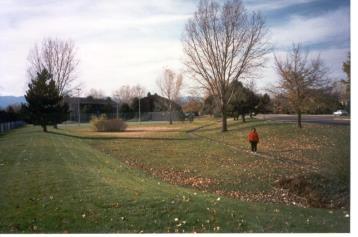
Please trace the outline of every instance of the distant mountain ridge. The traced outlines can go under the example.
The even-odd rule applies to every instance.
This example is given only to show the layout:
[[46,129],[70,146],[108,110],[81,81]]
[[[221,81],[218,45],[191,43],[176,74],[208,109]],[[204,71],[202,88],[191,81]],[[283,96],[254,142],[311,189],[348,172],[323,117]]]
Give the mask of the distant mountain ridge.
[[25,97],[23,96],[0,96],[0,108],[5,108],[10,105],[17,104],[26,103]]

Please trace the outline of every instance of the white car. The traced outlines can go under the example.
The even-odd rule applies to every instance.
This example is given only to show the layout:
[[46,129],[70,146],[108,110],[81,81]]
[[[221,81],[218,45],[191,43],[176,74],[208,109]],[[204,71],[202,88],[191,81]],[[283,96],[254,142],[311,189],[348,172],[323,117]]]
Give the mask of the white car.
[[338,110],[334,112],[333,115],[336,116],[343,116],[348,115],[348,112],[344,110]]

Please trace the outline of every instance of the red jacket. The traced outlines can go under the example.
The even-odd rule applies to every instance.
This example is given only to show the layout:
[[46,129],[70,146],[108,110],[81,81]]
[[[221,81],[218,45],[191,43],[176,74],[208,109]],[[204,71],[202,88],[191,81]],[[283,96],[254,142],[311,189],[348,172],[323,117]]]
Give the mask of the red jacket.
[[255,142],[259,142],[259,137],[257,133],[258,132],[253,132],[251,131],[248,135],[248,140],[251,141]]

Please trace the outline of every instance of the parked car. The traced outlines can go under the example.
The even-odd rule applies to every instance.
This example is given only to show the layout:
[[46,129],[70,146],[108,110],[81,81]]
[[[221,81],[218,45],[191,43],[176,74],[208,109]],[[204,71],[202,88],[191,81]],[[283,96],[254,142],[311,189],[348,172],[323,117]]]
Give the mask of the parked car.
[[344,116],[348,115],[348,112],[344,110],[338,110],[334,112],[333,115],[336,116]]

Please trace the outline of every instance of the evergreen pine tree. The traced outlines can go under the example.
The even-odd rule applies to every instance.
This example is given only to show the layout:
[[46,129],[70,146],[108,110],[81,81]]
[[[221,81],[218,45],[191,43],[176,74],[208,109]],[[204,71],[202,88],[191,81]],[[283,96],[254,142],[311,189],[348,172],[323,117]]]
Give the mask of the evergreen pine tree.
[[37,73],[37,77],[32,79],[28,86],[29,88],[26,93],[25,98],[28,104],[27,107],[27,111],[29,115],[30,121],[35,125],[41,125],[44,132],[47,132],[47,125],[54,125],[61,122],[65,121],[68,111],[68,105],[63,103],[63,99],[60,95],[59,91],[51,75],[46,69],[43,69],[41,73]]

